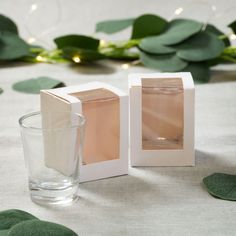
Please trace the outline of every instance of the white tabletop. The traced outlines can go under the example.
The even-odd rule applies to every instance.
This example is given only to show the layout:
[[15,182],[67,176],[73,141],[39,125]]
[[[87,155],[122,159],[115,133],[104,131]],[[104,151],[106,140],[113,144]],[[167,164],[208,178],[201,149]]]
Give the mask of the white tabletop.
[[[170,167],[130,168],[129,175],[86,183],[80,185],[80,200],[72,206],[61,208],[50,208],[39,206],[31,202],[28,191],[27,178],[18,126],[18,119],[21,115],[39,109],[39,95],[22,94],[14,91],[10,88],[14,82],[43,75],[49,76],[63,80],[68,86],[97,80],[110,83],[126,91],[128,90],[127,75],[131,72],[150,72],[151,70],[140,67],[132,67],[127,70],[121,69],[121,64],[104,61],[101,66],[86,67],[63,65],[49,65],[45,64],[29,65],[0,66],[0,85],[5,91],[0,97],[0,210],[15,208],[25,210],[42,219],[63,224],[71,228],[81,236],[118,235],[146,235],[150,236],[163,235],[234,235],[236,231],[236,207],[235,202],[219,200],[214,198],[209,195],[202,184],[202,179],[206,176],[215,172],[236,174],[236,92],[236,77],[235,66],[216,68],[212,74],[212,81],[207,84],[196,86],[196,167]],[[76,32],[92,34],[95,22],[105,19],[135,16],[147,12],[155,12],[167,17],[171,12],[170,8],[178,7],[178,1],[159,1],[155,0],[143,1],[138,0],[104,1],[80,1],[70,0],[63,3],[63,19],[60,23],[60,29],[56,29],[53,35]],[[0,4],[1,12],[18,20],[19,24],[23,25],[23,11],[32,1],[17,1],[2,0]],[[225,6],[225,1],[206,1],[214,3],[218,9]],[[22,25],[20,29],[24,37],[27,37],[27,31]],[[233,6],[233,1],[227,1],[228,7]],[[121,38],[121,35],[111,37]],[[51,36],[44,36],[48,40]],[[198,16],[201,20],[201,11]],[[122,33],[124,37],[128,32]]]

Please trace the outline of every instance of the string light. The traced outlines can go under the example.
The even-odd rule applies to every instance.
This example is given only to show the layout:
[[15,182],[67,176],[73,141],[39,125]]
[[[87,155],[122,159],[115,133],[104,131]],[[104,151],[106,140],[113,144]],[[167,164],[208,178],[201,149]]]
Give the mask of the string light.
[[211,8],[214,13],[217,9],[218,8],[214,5],[212,5]]
[[[28,43],[32,43],[36,41],[39,42],[43,43],[44,45],[48,47],[52,47],[51,43],[44,39],[44,36],[47,35],[56,29],[61,22],[62,12],[62,5],[61,0],[56,0],[52,1],[54,5],[54,10],[55,14],[53,14],[53,17],[48,17],[51,19],[49,19],[45,22],[40,19],[39,15],[43,15],[44,14],[47,1],[33,0],[32,1],[32,5],[31,3],[28,7],[27,14],[25,14],[24,23],[24,25],[25,29],[30,37],[35,38],[35,40],[33,40],[29,39]],[[33,27],[31,23],[32,19],[37,19],[37,23],[39,23],[40,29],[41,30],[34,30],[38,27]]]
[[36,57],[36,60],[39,62],[45,62],[46,60],[46,59],[39,55]]
[[33,37],[29,37],[27,41],[27,42],[31,44],[35,42],[37,40]]
[[184,9],[181,7],[180,7],[176,9],[174,14],[176,15],[180,15],[183,11]]
[[236,35],[232,33],[230,36],[231,41],[232,40],[236,40]]
[[140,64],[141,63],[140,59],[133,61],[130,63],[125,63],[121,65],[121,68],[125,70],[129,69],[131,66],[135,66]]
[[81,61],[81,60],[79,56],[75,56],[71,59],[76,63],[80,63]]
[[129,69],[130,65],[131,64],[126,63],[124,64],[123,65],[122,63],[121,68],[125,70],[128,69]]
[[100,43],[99,43],[101,47],[107,46],[105,45],[107,44],[105,40],[102,39],[101,41],[100,39]]
[[32,4],[31,6],[31,10],[30,11],[32,12],[36,10],[37,10],[38,6],[37,4]]

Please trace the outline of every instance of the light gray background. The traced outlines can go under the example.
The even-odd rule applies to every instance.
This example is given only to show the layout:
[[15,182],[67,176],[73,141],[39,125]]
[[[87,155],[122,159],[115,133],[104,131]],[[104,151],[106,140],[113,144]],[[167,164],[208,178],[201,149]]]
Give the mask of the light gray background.
[[[164,168],[130,168],[130,175],[81,184],[80,189],[80,200],[75,205],[64,208],[49,208],[38,206],[30,201],[27,186],[27,179],[17,121],[21,115],[39,109],[39,96],[14,92],[11,87],[14,82],[37,76],[48,75],[65,81],[68,86],[96,80],[108,82],[122,89],[127,91],[127,75],[131,72],[150,72],[151,70],[140,67],[132,67],[127,70],[122,70],[119,63],[111,63],[105,60],[101,66],[94,66],[89,68],[64,65],[48,65],[44,64],[30,65],[2,66],[0,70],[0,85],[5,91],[0,97],[0,210],[11,208],[16,208],[28,211],[43,219],[63,224],[73,229],[81,236],[118,235],[210,235],[236,235],[236,207],[235,202],[225,201],[213,198],[206,191],[202,184],[202,178],[215,172],[236,173],[236,81],[235,66],[214,68],[211,84],[196,85],[196,167]],[[54,6],[54,1],[38,0],[39,1],[21,0],[16,1],[0,0],[0,12],[12,17],[18,22],[22,36],[27,39],[30,35],[28,30],[39,36],[45,28],[56,27],[43,36],[43,42],[47,47],[54,46],[51,42],[53,37],[61,34],[72,33],[80,33],[93,34],[95,23],[100,20],[135,16],[148,12],[157,13],[169,19],[178,6],[187,6],[186,16],[206,20],[205,12],[208,7],[198,3],[189,1],[131,0],[122,0],[118,1],[106,0],[101,1],[95,0],[61,0],[61,12],[58,25],[58,10]],[[214,17],[210,20],[217,23],[221,28],[235,18],[234,0],[220,1],[204,1],[215,5],[218,17]],[[39,3],[39,13],[31,16],[27,12],[33,3]],[[111,37],[113,39],[121,39],[129,36],[129,30]],[[97,35],[106,38],[110,37]]]

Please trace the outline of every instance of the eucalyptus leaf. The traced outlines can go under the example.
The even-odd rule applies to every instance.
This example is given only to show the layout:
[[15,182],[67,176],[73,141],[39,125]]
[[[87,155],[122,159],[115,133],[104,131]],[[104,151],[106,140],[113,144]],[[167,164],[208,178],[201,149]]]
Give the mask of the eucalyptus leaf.
[[0,89],[0,93],[1,95],[4,91],[1,87]]
[[176,54],[157,55],[152,55],[142,52],[140,52],[140,58],[142,63],[146,66],[150,68],[157,69],[166,72],[172,72],[179,71],[185,68],[188,64],[189,63],[185,61],[176,56]]
[[144,51],[153,54],[166,54],[175,52],[177,50],[174,48],[169,46],[165,46],[163,40],[161,40],[160,36],[149,36],[151,37],[147,37],[141,40],[141,43],[139,44],[139,48]]
[[0,236],[7,236],[9,232],[9,230],[0,230]]
[[11,209],[9,210],[1,211],[0,214],[0,230],[4,230],[9,229],[13,226],[23,221],[31,220],[33,219],[37,219],[36,217],[24,211],[19,210],[15,209]]
[[103,32],[107,34],[111,34],[116,33],[125,29],[132,25],[135,19],[136,18],[128,18],[130,19],[125,19],[113,20],[103,21],[96,24],[96,32]]
[[149,36],[155,35],[159,35],[161,33],[166,29],[167,25],[168,24],[166,20],[156,15],[149,14],[145,14],[135,19],[134,23],[133,24],[132,36],[130,37],[133,39],[138,39],[143,38]]
[[177,56],[185,60],[194,62],[203,61],[216,58],[217,57],[222,53],[225,47],[223,41],[219,39],[216,35],[209,33],[205,32],[201,32],[186,40],[176,48],[178,48]]
[[204,178],[203,181],[209,193],[214,196],[222,199],[236,201],[236,175],[232,175],[221,173],[215,173],[211,175]]
[[200,62],[196,63],[189,63],[187,67],[186,67],[181,71],[186,72],[191,72],[193,78],[195,82],[201,83],[205,83],[209,81],[210,79],[210,69],[207,63],[203,62]]
[[217,35],[221,35],[225,34],[223,33],[213,25],[211,24],[207,24],[204,30],[202,31],[205,31],[209,33],[211,33]]
[[164,33],[160,35],[160,39],[166,45],[172,45],[177,44],[185,40],[195,34],[201,31],[203,24],[197,21],[185,19],[178,19],[171,21],[168,25],[168,27]]
[[78,236],[75,232],[64,226],[58,224],[45,221],[33,220],[29,220],[31,221],[26,221],[18,224],[11,228],[8,234],[8,236],[54,236],[52,235],[61,236]]
[[45,89],[49,89],[63,87],[66,85],[63,82],[49,77],[39,77],[37,78],[29,79],[15,83],[16,84],[13,84],[12,88],[16,91],[25,93],[38,94],[41,92],[39,91]]
[[71,60],[77,63],[86,63],[88,62],[100,60],[105,58],[106,57],[102,54],[96,51],[92,50],[83,49],[71,47],[66,47],[68,48],[63,48],[63,54],[64,58]]
[[67,47],[74,47],[83,49],[96,50],[98,49],[99,44],[99,40],[94,38],[82,35],[65,35],[67,36],[62,36],[55,39],[54,40],[54,41],[59,49],[61,49]]
[[236,20],[232,22],[227,26],[230,27],[232,29],[235,34],[236,34]]
[[14,33],[6,32],[0,32],[0,60],[12,60],[20,58],[28,55],[30,50],[29,45],[15,34]]
[[225,46],[230,46],[231,44],[228,37],[225,38],[225,36],[224,38],[225,34],[213,25],[211,24],[207,24],[206,28],[205,29],[206,32],[214,34],[218,36],[219,37],[224,37],[223,40],[223,41],[225,44]]
[[10,32],[16,34],[18,34],[18,30],[16,24],[9,18],[1,14],[0,15],[0,32],[4,32],[2,31],[7,32],[5,31]]
[[221,64],[224,65],[228,65],[233,63],[230,61],[229,61],[222,56],[223,57],[219,57],[211,60],[206,61],[206,62],[210,68],[211,67]]

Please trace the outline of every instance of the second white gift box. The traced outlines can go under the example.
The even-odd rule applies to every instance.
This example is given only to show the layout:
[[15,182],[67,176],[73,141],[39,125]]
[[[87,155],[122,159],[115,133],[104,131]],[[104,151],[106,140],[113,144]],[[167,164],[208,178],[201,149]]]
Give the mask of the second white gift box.
[[[126,174],[128,173],[128,96],[122,91],[105,83],[97,82],[86,83],[81,85],[41,91],[41,108],[42,112],[63,111],[70,113],[79,113],[84,115],[86,120],[85,136],[83,158],[82,162],[80,164],[80,182],[88,181],[115,176]],[[49,167],[53,168],[67,175],[70,175],[70,165],[64,165],[65,159],[63,162],[63,152],[56,156],[50,155],[49,147],[45,154],[45,164]],[[51,137],[51,142],[47,142],[46,146],[51,145],[52,149],[56,138],[57,137]],[[68,115],[68,122],[71,119]],[[73,136],[73,134],[68,134],[68,136]]]
[[190,73],[149,73],[145,74],[129,74],[130,103],[130,158],[132,166],[192,166],[195,164],[194,145],[194,85],[192,77]]

